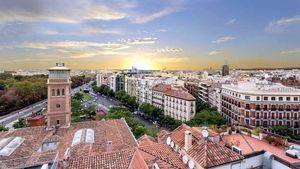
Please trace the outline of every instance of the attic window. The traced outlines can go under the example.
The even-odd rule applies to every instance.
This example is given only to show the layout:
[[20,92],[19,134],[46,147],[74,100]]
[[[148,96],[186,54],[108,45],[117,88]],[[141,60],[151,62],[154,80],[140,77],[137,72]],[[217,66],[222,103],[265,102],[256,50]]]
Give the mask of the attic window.
[[[23,143],[24,139],[20,137],[16,137],[12,139],[11,138],[7,138],[3,139],[0,141],[1,147],[2,147],[0,151],[0,155],[5,156],[10,156],[13,151]],[[3,146],[4,145],[6,146]]]
[[39,148],[39,152],[45,152],[49,151],[54,150],[56,149],[59,142],[58,141],[55,141],[51,142],[47,142],[43,143],[40,149]]

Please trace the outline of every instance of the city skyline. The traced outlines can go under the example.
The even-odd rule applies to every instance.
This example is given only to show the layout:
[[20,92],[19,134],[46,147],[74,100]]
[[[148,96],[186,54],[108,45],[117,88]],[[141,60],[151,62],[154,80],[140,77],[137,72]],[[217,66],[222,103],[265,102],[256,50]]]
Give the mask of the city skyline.
[[300,67],[300,16],[299,12],[300,1],[287,1],[273,0],[261,1],[257,0],[253,1],[200,0],[196,1],[187,0],[165,1],[146,1],[124,0],[102,1],[95,0],[83,1],[48,1],[30,0],[26,1],[14,0],[12,1],[0,1],[0,61],[0,69],[31,69],[48,67],[59,60],[65,62],[71,69],[127,69],[134,66],[140,69],[170,69],[199,70],[209,68],[220,68],[226,62],[233,68],[263,68],[286,67]]

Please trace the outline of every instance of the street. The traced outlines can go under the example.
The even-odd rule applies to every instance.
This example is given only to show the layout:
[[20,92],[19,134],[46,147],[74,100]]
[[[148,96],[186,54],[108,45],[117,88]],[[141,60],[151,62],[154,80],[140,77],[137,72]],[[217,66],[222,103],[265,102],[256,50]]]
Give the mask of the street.
[[[79,87],[72,89],[72,96],[76,93],[86,89],[90,91],[89,95],[91,95],[92,99],[93,100],[86,100],[82,102],[83,107],[87,107],[90,105],[95,105],[97,110],[101,110],[107,113],[108,113],[109,108],[116,106],[120,106],[121,104],[120,102],[106,96],[105,96],[98,94],[93,93],[91,87],[92,81],[87,84],[85,84]],[[14,123],[15,122],[20,118],[25,118],[29,116],[33,112],[37,112],[42,110],[46,110],[47,104],[47,100],[44,100],[34,104],[13,112],[4,116],[0,117],[0,124],[1,124],[8,128],[12,128]],[[144,119],[138,115],[134,114],[134,118],[138,121],[144,124],[147,128],[151,128],[153,126],[152,122],[148,121]]]

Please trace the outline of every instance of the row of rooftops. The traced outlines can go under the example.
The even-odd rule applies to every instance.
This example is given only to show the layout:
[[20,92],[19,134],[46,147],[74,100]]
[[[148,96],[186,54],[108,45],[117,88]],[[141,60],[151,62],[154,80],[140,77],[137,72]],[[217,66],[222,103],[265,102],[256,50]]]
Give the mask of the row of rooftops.
[[[153,168],[159,169],[168,168],[211,168],[223,165],[242,161],[250,155],[262,151],[270,152],[279,158],[290,164],[295,164],[300,162],[300,160],[285,155],[285,150],[279,148],[257,139],[239,134],[227,135],[222,137],[217,133],[209,129],[201,127],[190,127],[183,124],[171,132],[164,130],[159,132],[157,141],[152,137],[145,135],[136,141],[124,119],[118,120],[96,121],[83,122],[71,124],[69,128],[59,128],[47,129],[42,126],[18,129],[0,133],[0,168],[23,168],[36,166],[55,165],[59,168],[99,168],[124,169],[130,168],[134,169]],[[241,149],[243,153],[238,153],[225,146],[226,141],[239,142],[237,146]],[[13,149],[8,153],[3,155],[4,149]],[[208,131],[206,136],[204,131]]]
[[196,98],[187,91],[188,90],[181,86],[173,86],[169,84],[165,84],[161,83],[156,85],[151,89],[154,91],[161,92],[168,96],[169,96],[185,100],[192,101],[196,100]]

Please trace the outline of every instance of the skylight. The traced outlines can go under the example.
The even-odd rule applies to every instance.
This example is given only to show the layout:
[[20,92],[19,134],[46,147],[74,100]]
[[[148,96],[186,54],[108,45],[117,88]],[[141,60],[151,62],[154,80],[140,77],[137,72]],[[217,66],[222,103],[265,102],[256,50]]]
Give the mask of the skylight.
[[[16,137],[12,140],[5,146],[0,150],[0,155],[4,156],[8,156],[18,147],[23,143],[24,139],[20,137]],[[1,141],[2,143],[2,140]]]
[[76,145],[83,141],[83,142],[85,141],[87,143],[94,143],[94,130],[89,128],[90,129],[81,129],[77,131],[76,132],[74,135],[73,141],[72,142],[72,146]]
[[94,130],[92,129],[87,129],[86,132],[86,137],[85,141],[88,143],[94,143]]
[[81,128],[80,130],[76,131],[76,132],[73,139],[72,144],[72,146],[79,144],[81,141],[81,139],[83,131]]

